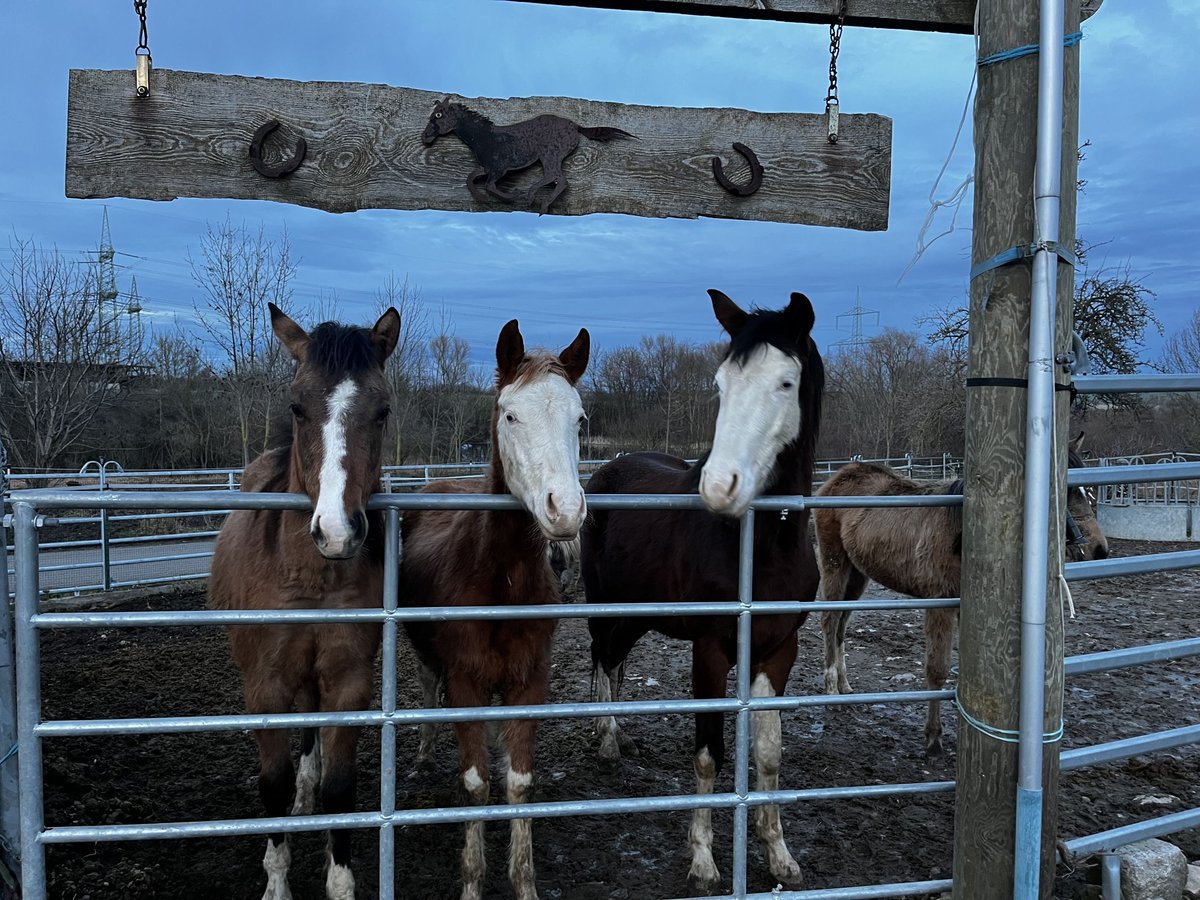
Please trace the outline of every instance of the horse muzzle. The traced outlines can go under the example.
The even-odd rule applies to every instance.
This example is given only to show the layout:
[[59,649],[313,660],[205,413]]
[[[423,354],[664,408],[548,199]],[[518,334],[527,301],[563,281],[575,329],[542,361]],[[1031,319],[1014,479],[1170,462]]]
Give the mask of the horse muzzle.
[[706,466],[702,472],[699,493],[703,503],[712,513],[739,518],[746,512],[754,498],[753,486],[747,478],[735,471],[717,473],[712,471]]
[[327,559],[348,559],[357,555],[366,537],[367,527],[365,515],[360,511],[356,511],[348,520],[327,522],[328,517],[314,516],[310,528],[310,534],[319,553]]
[[427,146],[432,145],[436,140],[439,134],[436,124],[430,122],[426,127],[422,135],[422,143]]

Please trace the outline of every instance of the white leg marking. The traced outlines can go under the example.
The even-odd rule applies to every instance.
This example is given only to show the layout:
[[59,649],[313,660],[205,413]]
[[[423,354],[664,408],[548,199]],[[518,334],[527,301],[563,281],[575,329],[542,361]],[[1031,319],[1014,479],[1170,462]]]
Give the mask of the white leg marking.
[[[531,819],[513,819],[511,823],[509,858],[509,875],[517,900],[537,900],[536,880],[533,860]],[[507,800],[511,805],[527,802],[530,794],[533,777],[531,772],[517,772],[510,767],[507,774]]]
[[[689,888],[694,891],[708,891],[720,881],[720,875],[712,855],[713,835],[711,821],[711,810],[698,808],[694,811],[688,837],[692,856],[688,877]],[[711,794],[714,789],[716,770],[715,763],[706,746],[693,758],[697,780],[697,794]]]
[[290,849],[286,839],[278,845],[273,844],[269,838],[263,861],[263,867],[267,874],[268,878],[266,889],[263,895],[263,900],[291,900],[292,896],[287,881],[287,876],[290,865]]
[[313,524],[319,525],[327,541],[326,548],[336,554],[346,549],[351,536],[349,519],[345,506],[345,494],[347,474],[344,462],[347,453],[346,430],[346,415],[357,392],[357,385],[350,379],[346,379],[337,386],[327,400],[328,415],[322,429],[323,457],[319,477],[318,495],[312,519]]
[[[486,861],[484,853],[484,822],[474,821],[465,824],[465,840],[461,858],[462,886],[461,900],[482,900],[483,884],[486,873]],[[475,805],[486,805],[488,797],[488,784],[480,775],[476,767],[472,766],[462,776],[463,785],[467,792],[469,802]]]
[[335,864],[329,858],[326,875],[326,890],[327,900],[355,900],[355,881],[349,867]]
[[291,811],[291,815],[308,815],[314,812],[316,791],[320,782],[320,740],[314,740],[311,751],[301,755],[296,780],[294,804]]
[[[614,716],[601,716],[596,719],[595,723],[600,742],[598,757],[603,763],[619,763],[621,753],[617,735],[619,728]],[[612,681],[602,665],[597,664],[594,671],[594,700],[598,702],[611,702],[613,698]]]
[[[782,743],[781,719],[779,711],[751,712],[751,723],[757,778],[757,791],[778,791]],[[784,840],[778,805],[760,806],[756,813],[757,832],[767,855],[772,876],[789,887],[798,887],[802,877],[800,868],[789,852]],[[766,673],[759,673],[751,684],[751,697],[767,697],[776,694]]]

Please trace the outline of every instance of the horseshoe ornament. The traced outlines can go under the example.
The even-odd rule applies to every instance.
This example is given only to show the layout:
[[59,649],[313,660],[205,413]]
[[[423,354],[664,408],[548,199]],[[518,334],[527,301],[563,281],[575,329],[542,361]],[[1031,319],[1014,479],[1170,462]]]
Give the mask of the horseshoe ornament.
[[744,185],[738,185],[734,183],[725,175],[722,162],[719,157],[713,157],[712,162],[713,175],[720,186],[729,193],[742,197],[747,197],[758,191],[762,183],[764,170],[756,155],[747,145],[736,142],[732,145],[734,150],[742,156],[750,166],[751,174],[749,182]]
[[298,138],[295,151],[291,159],[283,162],[276,166],[269,165],[262,160],[262,153],[263,145],[268,136],[280,127],[280,121],[271,119],[256,130],[249,145],[249,155],[252,166],[259,174],[269,178],[281,178],[291,174],[299,167],[305,158],[307,146],[303,137]]

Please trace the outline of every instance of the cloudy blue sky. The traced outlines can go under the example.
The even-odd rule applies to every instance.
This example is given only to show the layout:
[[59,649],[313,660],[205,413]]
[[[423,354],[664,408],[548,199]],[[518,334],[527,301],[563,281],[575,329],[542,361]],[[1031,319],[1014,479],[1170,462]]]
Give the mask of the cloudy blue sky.
[[[372,211],[341,215],[261,202],[107,200],[123,289],[134,274],[152,322],[188,324],[197,293],[185,261],[208,222],[227,217],[276,234],[286,226],[300,264],[294,291],[302,303],[335,290],[344,320],[364,320],[372,313],[374,292],[390,271],[416,285],[435,317],[442,308],[485,365],[501,323],[517,315],[529,340],[564,345],[581,324],[606,348],[633,341],[643,333],[670,332],[690,341],[717,337],[704,289],[717,286],[743,302],[776,305],[795,289],[814,298],[822,347],[844,338],[836,317],[853,306],[857,289],[882,326],[912,328],[920,312],[965,298],[970,244],[970,196],[953,232],[935,243],[902,282],[939,168],[950,150],[972,76],[973,42],[970,37],[847,29],[840,63],[842,111],[883,113],[895,121],[890,228],[882,233],[713,220],[670,221],[603,215],[572,218],[521,214]],[[299,79],[377,82],[473,96],[561,95],[631,103],[813,112],[823,109],[828,35],[824,27],[532,5],[504,0],[408,0],[354,3],[149,0],[149,37],[157,67]],[[1200,26],[1192,0],[1109,0],[1084,29],[1081,136],[1092,142],[1081,173],[1089,182],[1080,202],[1079,233],[1095,244],[1091,265],[1128,265],[1158,296],[1156,307],[1168,334],[1192,316],[1200,283]],[[137,21],[127,0],[49,0],[6,5],[0,17],[0,226],[70,253],[97,245],[102,203],[64,199],[63,181],[67,73],[70,68],[131,68]],[[970,119],[937,196],[948,195],[972,170]],[[950,222],[943,211],[932,232]]]

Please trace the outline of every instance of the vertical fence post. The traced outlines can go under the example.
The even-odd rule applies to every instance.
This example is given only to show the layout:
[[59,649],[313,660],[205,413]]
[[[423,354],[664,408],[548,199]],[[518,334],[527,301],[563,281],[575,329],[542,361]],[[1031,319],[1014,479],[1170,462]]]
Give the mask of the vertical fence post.
[[[395,812],[396,792],[396,724],[389,717],[396,712],[397,692],[397,621],[394,616],[389,616],[383,622],[381,709],[385,717],[381,730],[381,775],[380,779],[382,823],[379,838],[379,900],[393,900],[395,893],[395,830],[391,820]],[[383,609],[394,614],[398,603],[398,589],[400,522],[399,510],[389,507],[385,513],[385,540]]]
[[34,731],[41,718],[40,643],[33,621],[38,609],[39,576],[38,567],[38,538],[35,521],[36,511],[29,503],[13,503],[14,517],[16,576],[15,630],[16,644],[16,667],[19,690],[17,710],[21,840],[21,874],[22,896],[27,900],[45,900],[47,886],[44,846],[37,840],[44,825],[42,767],[42,746]]
[[8,577],[9,558],[5,512],[8,501],[7,459],[4,447],[0,443],[0,761],[0,807],[0,864],[15,871],[19,858],[20,833],[16,709],[16,686],[14,664],[14,623]]
[[746,897],[747,888],[748,807],[745,801],[749,789],[750,712],[748,706],[751,687],[750,662],[751,655],[754,543],[754,510],[749,508],[741,519],[738,582],[738,597],[741,608],[738,617],[737,630],[736,694],[740,705],[736,717],[735,742],[735,793],[742,799],[734,809],[733,838],[733,897]]
[[[109,535],[109,509],[103,506],[100,510],[100,535],[102,590],[107,593],[112,590],[111,579],[111,565]],[[107,462],[102,456],[99,461],[99,491],[103,493],[107,487],[106,469]]]
[[[985,270],[971,280],[969,364],[972,378],[1010,378],[1010,383],[973,385],[968,389],[966,437],[957,774],[953,896],[958,900],[999,900],[1013,897],[1018,756],[1014,740],[1019,719],[1019,650],[1021,642],[1021,572],[1024,552],[1027,392],[1020,387],[1029,374],[1028,344],[1032,282],[1029,264],[1019,262]],[[976,179],[972,262],[976,266],[1012,248],[1027,247],[1036,240],[1034,183],[1039,55],[1033,54],[980,67],[975,111]],[[1039,42],[1039,4],[1028,0],[979,0],[978,23],[981,57]],[[1059,244],[1071,248],[1074,238],[1078,116],[1078,46],[1065,51],[1063,110]],[[1062,597],[1056,580],[1048,584],[1045,606],[1043,729],[1049,733],[1062,720]],[[1042,746],[1039,894],[1052,897],[1057,806],[1058,743]],[[1055,262],[1058,297],[1053,347],[1058,350],[1070,348],[1071,267]],[[1062,487],[1068,407],[1065,392],[1058,392],[1051,477]],[[1061,523],[1049,527],[1046,578],[1056,577]],[[1065,32],[1078,30],[1079,6],[1067,3]]]

